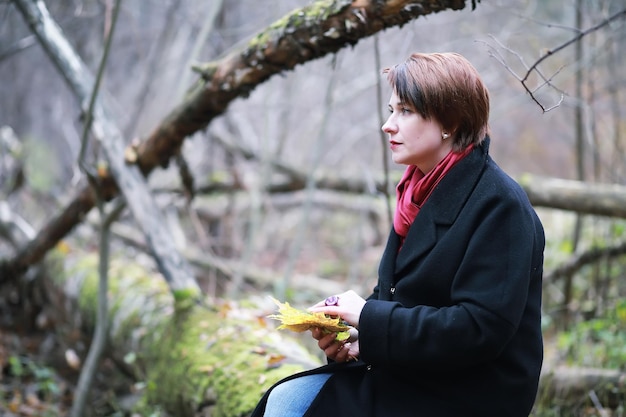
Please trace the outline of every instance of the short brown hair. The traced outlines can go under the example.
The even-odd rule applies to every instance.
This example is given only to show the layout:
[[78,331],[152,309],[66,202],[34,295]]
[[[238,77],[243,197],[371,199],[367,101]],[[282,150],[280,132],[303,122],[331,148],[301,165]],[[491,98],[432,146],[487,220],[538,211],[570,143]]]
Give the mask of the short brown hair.
[[489,94],[477,71],[467,59],[456,53],[414,53],[406,61],[384,71],[391,86],[402,102],[412,107],[426,119],[434,119],[442,125],[443,129],[453,134],[454,140],[453,147],[454,151],[461,151],[471,144],[479,145],[489,132]]

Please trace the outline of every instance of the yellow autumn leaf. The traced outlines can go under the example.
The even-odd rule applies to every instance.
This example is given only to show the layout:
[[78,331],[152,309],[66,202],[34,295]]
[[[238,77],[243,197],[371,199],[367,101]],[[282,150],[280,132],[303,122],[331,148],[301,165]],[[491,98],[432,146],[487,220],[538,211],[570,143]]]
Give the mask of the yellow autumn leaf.
[[268,358],[268,366],[273,367],[271,366],[275,366],[281,362],[286,358],[286,356],[278,354],[270,354]]
[[313,313],[306,311],[299,310],[291,306],[288,302],[283,303],[273,298],[271,299],[278,305],[278,314],[269,315],[268,318],[277,320],[282,323],[277,329],[287,329],[296,332],[302,332],[317,327],[321,328],[330,333],[338,333],[349,331],[349,326],[342,321],[340,317],[329,317],[322,313]]

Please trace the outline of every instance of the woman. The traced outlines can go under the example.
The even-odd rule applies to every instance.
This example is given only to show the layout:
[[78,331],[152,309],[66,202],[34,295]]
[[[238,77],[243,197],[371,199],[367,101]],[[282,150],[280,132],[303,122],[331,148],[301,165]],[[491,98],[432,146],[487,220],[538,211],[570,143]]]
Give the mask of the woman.
[[544,239],[543,227],[522,189],[496,165],[488,153],[490,140],[488,134],[489,95],[476,70],[464,57],[454,53],[413,54],[403,63],[384,71],[393,90],[389,103],[390,114],[382,129],[388,136],[394,162],[408,166],[397,188],[397,205],[393,226],[379,266],[379,281],[367,300],[350,291],[314,305],[310,310],[341,317],[359,332],[348,341],[337,341],[334,334],[325,335],[317,328],[311,333],[329,359],[329,364],[281,381],[263,398],[253,415],[269,417],[309,416],[434,417],[528,417],[535,399],[543,354],[540,318]]

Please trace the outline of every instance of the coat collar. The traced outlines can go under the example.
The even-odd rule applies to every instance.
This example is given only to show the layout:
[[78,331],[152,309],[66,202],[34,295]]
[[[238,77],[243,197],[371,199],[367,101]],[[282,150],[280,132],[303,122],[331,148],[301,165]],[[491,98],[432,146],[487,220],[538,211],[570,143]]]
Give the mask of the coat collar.
[[[396,261],[396,270],[400,269],[414,259],[433,247],[437,239],[437,225],[447,226],[453,223],[467,200],[480,176],[487,161],[490,138],[486,137],[482,144],[476,147],[472,152],[449,171],[434,190],[416,217],[409,230],[402,248],[398,253],[400,240],[397,234],[392,230],[387,249],[385,255],[398,254]],[[396,256],[388,256],[393,260]],[[394,252],[387,253],[389,249]]]

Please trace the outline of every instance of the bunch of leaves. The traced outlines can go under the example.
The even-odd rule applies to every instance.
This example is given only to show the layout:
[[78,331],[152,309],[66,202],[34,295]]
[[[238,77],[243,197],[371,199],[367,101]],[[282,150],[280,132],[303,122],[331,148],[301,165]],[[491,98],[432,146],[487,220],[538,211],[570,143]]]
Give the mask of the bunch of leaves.
[[278,329],[285,329],[297,332],[303,332],[315,328],[319,328],[326,333],[337,333],[336,340],[346,340],[350,336],[349,332],[350,326],[339,317],[333,317],[320,312],[310,312],[294,308],[287,302],[283,303],[273,298],[272,299],[278,307],[278,313],[269,315],[268,318],[280,321],[281,323]]
[[567,331],[560,334],[558,340],[558,347],[566,353],[568,362],[577,365],[601,367],[620,369],[625,369],[626,359],[626,300],[621,300],[603,317],[581,322],[575,325]]

